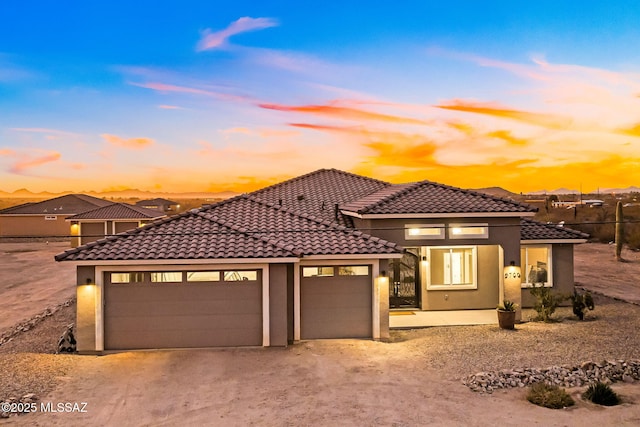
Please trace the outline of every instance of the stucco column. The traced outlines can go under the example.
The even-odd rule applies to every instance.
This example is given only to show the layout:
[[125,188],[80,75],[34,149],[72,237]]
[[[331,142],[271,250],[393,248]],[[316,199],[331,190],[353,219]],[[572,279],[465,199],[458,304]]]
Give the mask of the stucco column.
[[93,267],[87,267],[77,266],[77,273],[76,302],[76,325],[74,333],[77,342],[76,347],[79,354],[95,354],[96,350],[96,307],[97,287],[95,283],[95,275]]
[[512,265],[508,265],[503,267],[504,279],[504,300],[508,300],[517,304],[516,315],[516,322],[520,322],[522,318],[522,301],[521,278],[520,266],[514,264]]
[[389,283],[388,260],[380,260],[379,266],[380,272],[380,276],[375,279],[376,291],[378,295],[380,322],[380,340],[385,341],[390,339],[389,324]]

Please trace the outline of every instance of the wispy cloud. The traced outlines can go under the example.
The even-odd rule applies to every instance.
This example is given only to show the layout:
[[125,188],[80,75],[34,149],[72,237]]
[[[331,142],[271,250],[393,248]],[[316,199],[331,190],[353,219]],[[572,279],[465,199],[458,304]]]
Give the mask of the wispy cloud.
[[157,82],[149,82],[145,83],[129,82],[130,86],[131,85],[165,93],[181,93],[199,95],[218,98],[219,99],[235,101],[248,101],[249,99],[245,97],[216,91],[185,86],[169,84]]
[[514,136],[511,131],[507,130],[495,130],[497,131],[487,132],[486,136],[500,139],[505,141],[514,146],[522,146],[527,145],[529,141],[524,138],[519,138]]
[[107,142],[111,145],[129,149],[133,149],[135,150],[147,148],[155,143],[154,139],[148,138],[131,138],[127,139],[120,137],[116,135],[108,134],[101,134],[100,136]]
[[160,105],[156,106],[160,109],[173,110],[180,110],[184,108],[178,106],[172,105],[166,105],[162,104],[164,105]]
[[40,153],[37,155],[24,154],[20,155],[21,159],[9,167],[9,172],[16,174],[25,174],[29,170],[36,167],[49,163],[55,162],[61,159],[61,154],[58,152],[49,152],[47,153]]
[[437,108],[485,115],[515,120],[529,124],[557,130],[568,128],[572,123],[572,119],[569,117],[551,114],[537,113],[506,108],[494,103],[482,103],[457,99],[455,99],[447,103],[436,105]]
[[0,149],[0,156],[7,157],[15,155],[15,151],[11,149]]
[[636,137],[640,137],[640,123],[635,124],[637,125],[631,127],[618,129],[618,132],[622,134],[631,136]]
[[258,104],[261,108],[273,110],[289,112],[304,113],[322,116],[326,116],[338,119],[357,121],[365,120],[405,124],[426,125],[431,122],[423,120],[409,117],[405,117],[380,113],[359,109],[334,105],[316,105],[294,106],[289,106],[274,104]]
[[271,18],[259,17],[261,18],[242,17],[227,26],[227,27],[221,30],[213,32],[209,29],[203,30],[201,37],[196,46],[196,51],[202,51],[220,48],[226,45],[230,37],[241,33],[259,30],[277,26],[279,25],[277,20]]

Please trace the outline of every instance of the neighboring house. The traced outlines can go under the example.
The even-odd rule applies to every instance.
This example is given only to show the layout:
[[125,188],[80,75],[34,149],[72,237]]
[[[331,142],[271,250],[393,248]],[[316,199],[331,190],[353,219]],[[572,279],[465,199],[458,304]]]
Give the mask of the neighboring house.
[[113,202],[82,194],[70,194],[35,203],[29,203],[0,210],[0,237],[61,237],[69,235],[69,226],[65,219],[71,216],[88,210],[109,205]]
[[143,200],[136,202],[136,206],[142,207],[148,209],[152,209],[157,210],[163,212],[168,212],[177,210],[181,206],[176,202],[161,198],[154,198],[156,199]]
[[106,237],[112,235],[139,227],[153,221],[167,216],[159,211],[144,208],[123,203],[113,203],[106,206],[97,208],[66,218],[66,221],[70,222],[71,246],[75,247],[89,243]]
[[[77,263],[77,330],[78,350],[85,353],[127,349],[234,346],[248,345],[283,346],[292,341],[325,338],[389,338],[389,310],[455,310],[492,309],[505,298],[530,305],[522,290],[538,282],[567,293],[573,286],[573,244],[584,242],[586,235],[570,229],[531,221],[535,208],[515,202],[428,181],[396,185],[332,169],[324,169],[247,194],[187,212],[59,254],[55,260]],[[507,280],[503,275],[521,265],[521,271]]]

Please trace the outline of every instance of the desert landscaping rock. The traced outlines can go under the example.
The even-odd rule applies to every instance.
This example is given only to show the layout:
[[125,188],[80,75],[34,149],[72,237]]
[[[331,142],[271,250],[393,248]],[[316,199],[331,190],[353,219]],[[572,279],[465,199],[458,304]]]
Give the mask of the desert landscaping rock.
[[473,391],[491,394],[494,390],[518,387],[522,388],[538,382],[543,382],[568,388],[580,387],[597,382],[610,383],[621,381],[632,383],[640,379],[640,360],[618,361],[604,361],[600,363],[590,362],[584,362],[577,366],[554,366],[546,368],[524,368],[494,372],[481,372],[464,378],[462,382]]
[[71,298],[55,306],[46,308],[43,312],[21,322],[0,335],[0,346],[12,340],[20,334],[31,330],[37,325],[63,308],[67,308],[75,304],[75,298]]

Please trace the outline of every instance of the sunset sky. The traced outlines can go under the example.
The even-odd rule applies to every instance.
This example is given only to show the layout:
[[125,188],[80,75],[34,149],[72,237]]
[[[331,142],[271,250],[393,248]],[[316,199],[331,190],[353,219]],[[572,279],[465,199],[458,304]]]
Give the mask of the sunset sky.
[[320,168],[336,168],[395,182],[430,180],[468,188],[500,186],[517,193],[562,187],[592,191],[598,188],[640,186],[640,1],[402,1],[398,2],[204,1],[0,1],[0,190],[63,191],[99,191],[130,188],[157,191],[247,191]]

